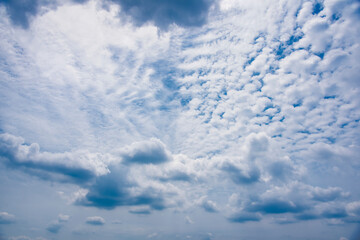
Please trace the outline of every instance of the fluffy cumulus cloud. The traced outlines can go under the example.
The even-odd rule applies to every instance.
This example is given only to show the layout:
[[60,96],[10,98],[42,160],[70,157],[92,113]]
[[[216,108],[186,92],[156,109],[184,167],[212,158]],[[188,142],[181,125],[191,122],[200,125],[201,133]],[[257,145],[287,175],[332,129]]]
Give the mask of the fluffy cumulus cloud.
[[[197,239],[233,239],[241,237],[259,239],[257,233],[250,228],[240,233],[241,225],[263,227],[289,224],[302,226],[303,222],[313,221],[327,236],[309,235],[296,231],[286,233],[293,238],[327,238],[332,237],[352,239],[350,233],[360,221],[359,191],[354,184],[358,178],[360,145],[359,131],[360,107],[359,68],[360,2],[352,0],[323,0],[279,1],[267,0],[262,2],[225,0],[174,1],[162,0],[80,0],[57,1],[34,0],[30,1],[1,1],[0,6],[0,162],[3,183],[0,190],[10,192],[1,199],[1,205],[6,206],[16,198],[15,188],[51,182],[51,189],[69,201],[59,208],[63,212],[74,211],[71,216],[60,214],[57,219],[34,223],[40,229],[46,228],[50,235],[76,233],[79,238],[88,239],[90,225],[105,225],[94,234],[102,234],[101,229],[109,229],[109,238],[141,239],[145,238],[172,239],[176,236]],[[10,228],[4,232],[6,237],[13,235],[11,230],[25,223],[23,209],[9,208],[0,213],[0,222]],[[100,215],[109,222],[120,221],[125,227],[114,230]],[[187,232],[178,234],[165,218]],[[330,229],[334,225],[344,227],[337,233]],[[268,238],[277,239],[284,237],[274,232]],[[30,193],[25,190],[21,193],[37,197],[36,191]]]

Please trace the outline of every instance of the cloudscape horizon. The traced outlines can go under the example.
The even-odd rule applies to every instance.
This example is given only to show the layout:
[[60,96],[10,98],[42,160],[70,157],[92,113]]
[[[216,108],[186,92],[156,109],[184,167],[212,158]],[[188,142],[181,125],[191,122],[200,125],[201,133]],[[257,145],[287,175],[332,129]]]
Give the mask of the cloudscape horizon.
[[356,0],[290,0],[286,1],[210,0],[29,0],[0,1],[0,240],[101,239],[191,239],[198,240],[289,239],[357,240],[360,236],[360,125],[360,2]]

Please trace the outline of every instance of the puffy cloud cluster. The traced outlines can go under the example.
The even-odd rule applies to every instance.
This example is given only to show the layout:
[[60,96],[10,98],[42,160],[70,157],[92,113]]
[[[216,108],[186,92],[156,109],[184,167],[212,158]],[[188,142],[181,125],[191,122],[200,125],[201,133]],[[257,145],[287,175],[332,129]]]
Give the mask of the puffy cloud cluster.
[[248,199],[235,194],[229,199],[229,203],[232,208],[232,212],[229,216],[229,220],[237,222],[254,221],[260,221],[263,216],[268,215],[276,216],[275,221],[280,224],[289,223],[295,223],[299,221],[306,221],[318,219],[340,219],[345,222],[358,221],[354,219],[357,215],[352,213],[353,217],[350,216],[352,211],[350,206],[356,206],[357,202],[348,203],[346,206],[343,201],[348,199],[350,194],[338,188],[331,187],[325,188],[315,187],[298,182],[291,182],[286,185],[274,187],[257,196],[253,196]]
[[[112,209],[118,206],[148,206],[152,209],[161,210],[169,207],[166,197],[167,194],[176,195],[176,187],[166,183],[168,178],[164,176],[158,176],[163,172],[155,171],[155,175],[150,168],[149,173],[141,178],[141,173],[133,173],[137,167],[134,163],[144,165],[143,174],[151,166],[156,169],[156,165],[167,162],[172,161],[172,156],[163,143],[155,138],[148,141],[137,142],[116,151],[113,155],[108,154],[105,156],[99,153],[78,152],[56,153],[44,152],[40,151],[39,145],[35,143],[29,145],[25,144],[23,139],[9,134],[0,134],[0,147],[2,163],[11,168],[20,169],[32,175],[46,180],[72,183],[84,188],[74,201],[77,205],[91,206],[108,209]],[[183,180],[187,181],[191,178],[185,174],[178,168],[174,173],[170,166],[168,171],[171,179]],[[51,232],[57,233],[62,226],[62,222],[67,219],[59,217],[59,220],[51,224],[47,229]]]

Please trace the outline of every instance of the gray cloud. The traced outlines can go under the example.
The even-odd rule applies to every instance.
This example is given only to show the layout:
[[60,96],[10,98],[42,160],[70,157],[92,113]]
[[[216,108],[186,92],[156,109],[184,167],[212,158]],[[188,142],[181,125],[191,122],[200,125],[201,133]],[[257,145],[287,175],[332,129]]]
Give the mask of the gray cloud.
[[296,214],[295,217],[298,220],[300,220],[304,221],[313,220],[321,218],[321,216],[319,214],[310,212],[303,212],[305,213]]
[[230,163],[226,163],[222,166],[222,170],[228,173],[235,184],[251,184],[259,181],[260,177],[260,172],[258,168],[254,166],[247,171],[241,169]]
[[204,200],[201,205],[201,206],[205,211],[210,212],[218,212],[218,209],[216,205],[213,201],[209,200]]
[[[136,180],[129,180],[129,170],[134,163],[141,164],[159,164],[172,160],[172,156],[166,149],[165,145],[157,139],[153,139],[149,141],[137,142],[126,147],[120,151],[123,162],[117,161],[111,162],[106,160],[102,161],[102,154],[97,154],[93,155],[87,152],[75,153],[55,153],[41,152],[38,144],[25,145],[23,139],[9,134],[0,134],[0,146],[1,160],[9,167],[15,167],[42,179],[63,182],[69,182],[87,188],[88,192],[84,197],[76,200],[75,204],[108,209],[112,209],[118,206],[130,206],[147,205],[152,209],[161,210],[166,208],[165,199],[162,192],[150,186],[144,187],[139,185]],[[60,229],[61,225],[55,223],[50,225],[48,230],[55,233]],[[138,190],[135,194],[130,191],[135,188]],[[67,216],[64,215],[61,221],[65,221]]]
[[294,202],[290,201],[283,200],[277,199],[264,199],[264,200],[257,202],[253,202],[247,206],[247,210],[251,212],[261,212],[265,214],[271,214],[292,213],[298,213],[303,211],[309,208],[310,207],[299,203],[295,204]]
[[57,234],[63,226],[63,224],[57,221],[53,221],[55,222],[50,223],[46,229],[48,231],[52,233]]
[[[115,4],[121,6],[121,11],[130,17],[135,24],[139,26],[149,22],[153,23],[161,29],[167,30],[171,24],[176,24],[183,27],[200,26],[206,23],[210,6],[215,3],[215,0],[199,0],[195,1],[189,0],[104,0],[103,3],[104,8],[108,4]],[[49,8],[50,7],[55,8],[62,3],[61,1],[39,0],[31,0],[27,1],[15,0],[4,0],[0,4],[4,5],[11,20],[15,24],[28,29],[31,18],[39,14],[44,7]],[[86,3],[89,0],[72,0],[72,2],[80,4]]]
[[[109,166],[110,173],[97,177],[94,183],[88,188],[88,192],[84,197],[77,200],[75,204],[79,205],[90,206],[111,210],[119,206],[132,206],[147,205],[152,209],[161,210],[166,208],[165,201],[165,197],[161,191],[151,187],[143,187],[133,180],[130,180],[128,176],[129,170],[126,166],[119,164],[116,164]],[[135,194],[131,190],[137,189]]]
[[61,214],[59,214],[58,219],[51,222],[46,229],[48,231],[52,233],[57,234],[68,220],[69,220],[70,216]]
[[120,155],[123,159],[124,163],[129,164],[134,164],[132,163],[141,164],[159,164],[170,161],[172,160],[172,156],[168,151],[165,146],[160,140],[156,139],[152,139],[149,141],[137,142],[132,144],[121,151]]
[[92,225],[104,225],[105,223],[105,222],[104,218],[103,218],[99,216],[92,216],[94,217],[89,217],[86,219],[86,223]]
[[[85,153],[80,155],[76,153],[58,153],[40,152],[40,146],[36,143],[26,145],[21,137],[16,137],[9,134],[0,134],[0,150],[1,158],[6,165],[11,168],[21,169],[30,174],[41,178],[47,180],[63,182],[70,182],[82,185],[87,183],[95,178],[97,169],[96,164],[92,166],[89,160],[91,157]],[[98,161],[99,159],[94,160]]]
[[196,201],[199,206],[203,208],[206,212],[214,213],[219,211],[219,210],[215,202],[212,201],[207,199],[207,196],[204,196],[202,197],[198,200]]
[[0,212],[0,224],[10,224],[15,222],[15,216],[6,212]]
[[312,192],[312,198],[317,201],[326,202],[332,201],[340,198],[344,198],[349,196],[351,194],[347,193],[343,192],[344,191],[340,188],[336,187],[331,187],[326,189],[318,188],[320,187],[315,187]]
[[131,17],[134,22],[139,26],[148,22],[152,22],[161,29],[167,29],[172,24],[176,24],[183,27],[200,26],[206,23],[208,13],[210,6],[216,1],[212,0],[199,0],[195,1],[191,0],[107,0],[112,3],[119,4],[124,12]]
[[246,212],[240,211],[242,212],[235,213],[231,215],[228,219],[228,220],[232,222],[243,223],[252,221],[257,222],[261,220],[261,215],[257,213]]
[[324,210],[321,215],[326,218],[343,218],[347,216],[347,213],[345,209],[344,208],[336,207],[334,208],[329,208]]
[[147,207],[140,207],[136,208],[133,208],[129,210],[129,214],[130,213],[134,214],[147,215],[151,213],[151,209]]

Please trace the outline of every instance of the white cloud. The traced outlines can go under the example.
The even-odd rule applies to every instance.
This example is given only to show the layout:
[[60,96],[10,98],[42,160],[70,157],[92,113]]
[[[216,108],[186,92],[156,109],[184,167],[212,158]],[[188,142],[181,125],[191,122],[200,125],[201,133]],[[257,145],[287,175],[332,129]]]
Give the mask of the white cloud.
[[[34,18],[28,30],[14,28],[2,12],[0,18],[0,58],[7,60],[0,67],[1,132],[9,132],[1,135],[0,149],[4,163],[49,180],[77,184],[81,189],[68,198],[76,204],[101,208],[129,207],[129,213],[146,214],[169,208],[179,211],[198,206],[210,212],[218,212],[233,222],[257,222],[271,214],[283,214],[288,216],[276,218],[278,223],[325,218],[347,218],[358,214],[356,194],[349,194],[357,189],[351,187],[344,191],[346,183],[330,181],[337,187],[323,182],[339,177],[357,177],[360,138],[357,133],[359,128],[359,22],[356,14],[359,4],[351,1],[322,1],[323,10],[313,15],[315,3],[311,1],[238,1],[224,0],[219,2],[221,11],[212,13],[209,24],[197,29],[184,29],[175,27],[167,32],[159,32],[152,24],[136,27],[118,17],[118,8],[111,4],[108,10],[99,8],[96,1],[73,5],[65,4]],[[55,232],[61,221],[68,221],[67,215],[63,215],[52,225]],[[187,215],[187,222],[195,224]]]

